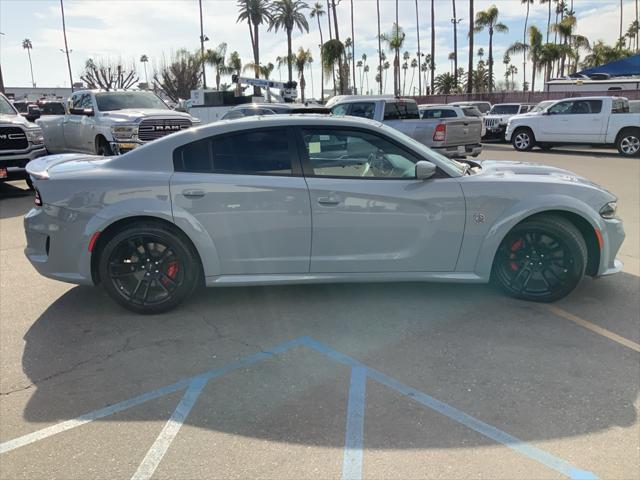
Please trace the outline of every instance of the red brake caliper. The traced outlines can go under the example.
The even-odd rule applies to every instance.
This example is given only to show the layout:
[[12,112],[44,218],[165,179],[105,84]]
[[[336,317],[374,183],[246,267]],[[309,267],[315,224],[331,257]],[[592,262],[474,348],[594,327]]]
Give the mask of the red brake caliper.
[[[179,271],[179,264],[176,260],[172,262],[168,263],[166,274],[172,281],[175,278]],[[161,281],[165,287],[170,282],[162,277]]]
[[511,244],[510,262],[509,263],[510,267],[513,271],[517,271],[520,268],[518,264],[515,260],[517,257],[515,253],[515,252],[523,247],[524,243],[522,239],[519,239],[515,241]]

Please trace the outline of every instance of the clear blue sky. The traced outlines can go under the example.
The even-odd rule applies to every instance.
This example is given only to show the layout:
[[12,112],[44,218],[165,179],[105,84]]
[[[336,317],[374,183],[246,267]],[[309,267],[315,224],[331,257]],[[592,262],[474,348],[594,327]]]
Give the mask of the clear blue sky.
[[[149,56],[149,76],[160,59],[179,48],[194,50],[199,47],[198,0],[64,0],[73,75],[77,80],[87,58],[109,58],[136,65],[140,73],[140,81],[144,81],[143,68],[137,61],[142,53]],[[68,86],[68,76],[64,59],[59,0],[0,0],[0,58],[6,86],[29,86],[31,82],[27,54],[21,45],[23,38],[30,38],[33,44],[32,56],[35,80],[39,86]],[[206,46],[212,47],[223,41],[228,44],[229,51],[237,50],[245,62],[251,60],[250,41],[246,24],[236,24],[237,8],[234,0],[203,0],[205,32],[211,40]],[[574,0],[578,23],[577,32],[594,41],[599,38],[612,43],[618,36],[619,0]],[[496,80],[502,80],[504,71],[502,57],[505,50],[513,41],[522,40],[525,8],[519,0],[476,1],[476,12],[495,3],[501,11],[501,20],[511,28],[509,34],[495,34]],[[367,53],[371,67],[369,82],[373,88],[377,44],[375,0],[354,0],[356,56]],[[436,0],[436,61],[438,73],[451,70],[448,55],[453,49],[452,0]],[[310,19],[310,34],[296,32],[293,40],[294,50],[300,46],[311,48],[316,61],[313,65],[314,95],[319,96],[320,75],[318,46],[319,38],[316,19]],[[274,62],[276,56],[286,54],[286,36],[281,32],[277,34],[261,30],[261,62]],[[404,51],[416,52],[415,1],[400,0],[400,22],[407,34]],[[460,64],[466,67],[467,57],[468,0],[457,0],[457,16],[462,19],[458,34]],[[430,47],[430,0],[419,0],[421,47],[426,52]],[[350,36],[350,0],[341,0],[338,10],[341,39]],[[395,0],[381,0],[382,31],[390,31],[395,14]],[[536,2],[531,8],[530,22],[546,31],[547,7]],[[635,0],[624,0],[624,20],[625,30],[635,17]],[[487,33],[476,34],[476,49],[483,46],[487,52]],[[522,57],[511,60],[521,70],[517,77],[521,81]],[[326,15],[321,24],[326,39],[328,33]],[[277,70],[272,77],[278,78]]]

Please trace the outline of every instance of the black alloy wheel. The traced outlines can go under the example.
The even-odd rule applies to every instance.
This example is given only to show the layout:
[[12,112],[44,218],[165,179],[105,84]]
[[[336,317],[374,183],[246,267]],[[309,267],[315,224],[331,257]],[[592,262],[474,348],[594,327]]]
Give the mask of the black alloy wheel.
[[147,227],[131,227],[114,236],[105,246],[100,257],[100,277],[109,295],[126,308],[139,313],[160,313],[175,307],[193,291],[199,280],[199,266],[191,247],[178,235],[154,225]]
[[531,219],[518,225],[506,236],[498,250],[494,261],[492,278],[510,295],[526,300],[548,302],[564,297],[578,285],[584,276],[587,260],[587,249],[584,239],[575,226],[562,217],[549,216]]

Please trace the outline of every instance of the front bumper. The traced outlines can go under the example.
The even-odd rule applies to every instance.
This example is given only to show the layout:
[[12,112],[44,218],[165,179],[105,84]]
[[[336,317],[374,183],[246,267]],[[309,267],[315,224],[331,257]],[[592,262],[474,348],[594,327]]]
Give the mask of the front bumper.
[[603,220],[602,225],[601,232],[603,240],[603,245],[601,251],[600,264],[598,270],[597,277],[609,275],[617,273],[622,270],[623,264],[616,256],[625,238],[625,234],[622,221],[616,218],[615,219]]
[[500,125],[492,127],[486,127],[486,134],[481,138],[486,139],[500,139],[504,138],[505,133],[506,129],[506,125]]
[[0,168],[4,168],[12,170],[24,169],[30,161],[47,154],[47,149],[42,145],[25,152],[13,153],[0,153]]
[[471,156],[476,157],[482,152],[482,144],[468,144],[470,145],[438,147],[434,146],[430,148],[439,153],[444,155],[449,158],[463,158],[467,156]]
[[89,218],[84,214],[68,209],[44,204],[43,208],[34,208],[24,216],[24,225],[27,243],[24,251],[27,258],[40,274],[53,279],[70,283],[86,285],[94,285],[91,273],[91,254],[88,249],[90,235],[86,235],[85,228]]
[[128,152],[143,145],[144,143],[137,141],[110,141],[110,145],[112,152],[116,155],[120,155]]

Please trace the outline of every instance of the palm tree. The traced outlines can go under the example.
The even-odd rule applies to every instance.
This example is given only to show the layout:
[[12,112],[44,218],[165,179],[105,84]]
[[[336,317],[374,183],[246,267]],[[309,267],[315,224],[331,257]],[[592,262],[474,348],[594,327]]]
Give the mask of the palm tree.
[[[362,67],[364,68],[368,65],[366,63],[368,58],[366,53],[363,53],[361,57],[361,61],[360,62]],[[363,78],[364,71],[362,71],[360,77],[360,91],[364,90],[363,89]],[[354,86],[355,84],[355,77],[354,79]]]
[[447,72],[439,75],[436,78],[433,87],[435,91],[439,94],[450,94],[457,90],[457,86],[455,82],[455,76],[451,73]]
[[381,42],[382,40],[380,24],[380,0],[376,0],[377,18],[377,27],[378,49],[378,69],[380,73],[379,95],[383,93],[382,73],[383,67],[383,57],[384,53],[382,50]]
[[473,83],[473,63],[474,41],[474,34],[473,30],[474,26],[474,0],[469,0],[469,23],[468,40],[469,44],[468,53],[468,75],[466,87],[466,91],[469,95],[472,93]]
[[451,64],[450,69],[451,67],[451,71],[450,73],[455,76],[454,70],[455,52],[450,52],[448,55],[448,60],[452,61],[451,62]]
[[[317,20],[320,38],[320,44],[321,48],[320,57],[320,62],[322,66],[322,50],[323,38],[321,26],[320,21],[321,16],[325,15],[325,11],[323,5],[317,1],[311,9],[310,14],[310,18],[316,18]],[[321,68],[321,103],[324,103],[324,70],[325,69]]]
[[32,63],[30,52],[33,47],[32,44],[31,40],[27,38],[25,38],[22,43],[22,48],[27,50],[30,68],[32,83],[32,85],[35,89],[36,85],[34,79]]
[[[504,33],[508,32],[508,28],[505,24],[498,22],[499,10],[494,4],[486,10],[478,12],[476,15],[474,32],[481,32],[488,28],[489,36],[489,55],[488,59],[489,71],[489,78],[493,79],[493,38],[494,32]],[[489,92],[492,92],[492,81],[489,84]]]
[[509,79],[510,73],[508,72],[511,61],[509,50],[507,50],[507,51],[504,55],[503,59],[503,63],[505,66],[505,71],[506,89],[509,90]]
[[310,50],[306,50],[300,47],[295,58],[295,66],[300,80],[299,84],[301,93],[301,101],[304,102],[305,100],[305,91],[306,83],[304,75],[304,72],[307,67],[312,61],[312,56]]
[[405,34],[402,28],[394,22],[392,30],[389,34],[383,34],[382,39],[387,45],[390,52],[394,54],[394,60],[393,64],[394,68],[394,95],[400,95],[400,61],[399,52],[403,45],[405,40]]
[[453,49],[454,57],[453,59],[454,63],[454,75],[456,78],[456,84],[458,84],[458,77],[457,79],[458,71],[457,60],[458,56],[457,43],[457,29],[458,21],[456,11],[456,4],[455,0],[452,0],[453,16],[451,21],[453,25],[454,45],[454,51]]
[[205,54],[205,62],[210,65],[214,67],[216,74],[215,80],[216,82],[216,89],[220,92],[220,87],[221,73],[225,73],[225,59],[227,47],[227,44],[223,42],[218,45],[215,49],[208,49]]
[[622,39],[623,37],[623,0],[620,0],[620,12],[619,31],[619,39]]
[[434,89],[435,81],[435,0],[431,0],[431,54],[430,52],[431,59],[430,66],[431,74],[431,82],[432,94]]
[[[558,23],[552,25],[552,29],[559,35],[560,39],[560,43],[565,46],[569,45],[569,41],[573,34],[573,31],[576,25],[576,17],[570,14],[566,16]],[[563,49],[564,54],[559,58],[560,64],[560,75],[563,76],[565,75],[565,65],[567,54],[566,56],[567,49]]]
[[[355,40],[354,21],[353,0],[351,0],[350,4],[351,10],[351,42],[352,40],[351,49],[351,55],[354,60],[355,58]],[[353,93],[356,93],[355,88],[356,83],[355,68],[355,60],[352,64],[352,68],[353,82],[354,89]]]
[[[343,67],[343,60],[346,55],[346,50],[347,49],[343,48],[343,52],[341,56],[337,58],[338,68],[339,76],[338,74],[339,90],[340,94],[345,94],[348,84],[348,78],[349,74],[348,69],[345,71]],[[334,27],[334,39],[341,43],[340,41],[338,25],[336,2],[335,0],[331,0],[330,17],[333,13]]]
[[[225,73],[234,74],[240,76],[243,67],[241,59],[237,51],[233,51],[229,56],[225,69]],[[236,85],[236,96],[240,96],[241,92],[241,84],[238,82]]]
[[[264,23],[271,23],[271,12],[268,0],[237,0],[237,5],[239,8],[239,15],[236,22],[246,21],[249,27],[250,36],[253,53],[253,61],[255,78],[259,78],[260,74],[259,37],[259,26]],[[254,85],[254,96],[260,96],[260,88]]]
[[387,79],[388,71],[390,67],[390,63],[387,61],[385,61],[383,65],[383,68],[385,72],[383,93],[385,90],[386,92]]
[[293,80],[292,59],[292,35],[293,29],[297,27],[302,33],[309,31],[309,25],[303,11],[309,8],[307,4],[301,0],[276,0],[272,5],[272,9],[269,30],[274,29],[276,32],[281,29],[285,29],[287,36],[287,56],[288,78],[289,83]]
[[[410,81],[409,91],[410,96],[412,94],[411,93],[415,76],[416,69],[418,66],[418,60],[415,58],[411,60],[411,62],[410,66],[412,70],[411,83]],[[420,75],[417,77],[420,78]]]
[[[528,21],[530,10],[530,6],[535,0],[520,0],[522,4],[526,4],[526,13],[524,26],[523,33],[523,44],[526,44]],[[526,86],[526,73],[527,55],[527,51],[523,49],[523,91]]]
[[431,61],[431,57],[430,54],[426,54],[424,62],[420,65],[420,71],[423,78],[423,83],[425,86],[425,92],[429,92],[427,87],[428,81],[427,74],[429,70],[429,66]]
[[526,43],[516,42],[507,49],[507,54],[511,54],[523,52],[528,52],[532,64],[531,87],[531,91],[535,91],[535,82],[536,74],[540,69],[540,60],[541,50],[543,46],[542,39],[542,32],[535,26],[533,25],[529,27],[528,34],[528,44]]
[[552,4],[554,0],[540,0],[541,5],[546,3],[548,6],[548,15],[546,31],[546,43],[550,42],[549,41],[549,37],[551,21],[551,10]]
[[142,54],[140,58],[140,62],[143,63],[144,70],[145,74],[145,80],[148,86],[147,64],[149,60],[148,56],[146,54]]
[[403,62],[402,67],[403,71],[402,94],[405,95],[406,77],[407,72],[409,65],[409,63],[410,55],[408,51],[405,51],[403,55]]
[[[322,66],[328,76],[330,74],[334,71],[337,64],[341,64],[341,59],[343,58],[345,50],[344,46],[338,39],[331,39],[323,44],[321,56],[322,56]],[[335,83],[334,85],[334,94],[335,92]]]

